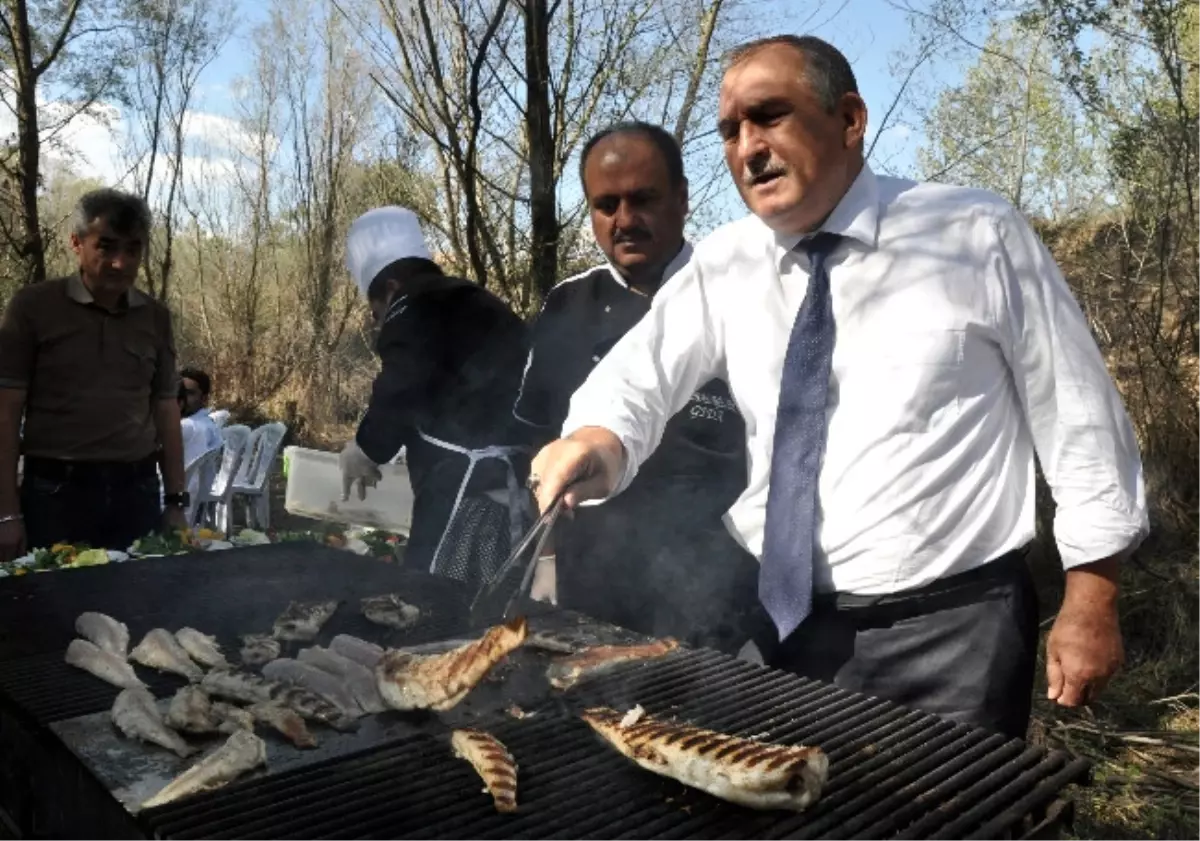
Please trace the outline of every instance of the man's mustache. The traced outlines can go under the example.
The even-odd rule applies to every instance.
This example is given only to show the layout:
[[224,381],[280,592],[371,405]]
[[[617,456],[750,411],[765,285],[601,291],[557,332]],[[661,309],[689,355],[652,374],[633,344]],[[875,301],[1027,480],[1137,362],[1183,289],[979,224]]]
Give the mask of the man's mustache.
[[744,186],[751,186],[774,177],[787,175],[787,167],[781,163],[769,162],[761,168],[753,170],[749,167],[745,168],[741,180]]
[[632,228],[620,231],[614,234],[613,239],[614,244],[634,243],[646,241],[652,238],[650,231],[639,228]]

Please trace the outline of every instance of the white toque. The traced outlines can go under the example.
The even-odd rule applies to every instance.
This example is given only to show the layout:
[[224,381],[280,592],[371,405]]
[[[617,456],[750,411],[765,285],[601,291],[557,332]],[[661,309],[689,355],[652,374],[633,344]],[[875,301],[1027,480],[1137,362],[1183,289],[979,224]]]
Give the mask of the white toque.
[[371,283],[381,270],[395,261],[407,258],[432,259],[415,213],[408,209],[395,206],[386,206],[368,211],[353,222],[348,230],[346,245],[346,263],[348,271],[363,296],[367,297]]

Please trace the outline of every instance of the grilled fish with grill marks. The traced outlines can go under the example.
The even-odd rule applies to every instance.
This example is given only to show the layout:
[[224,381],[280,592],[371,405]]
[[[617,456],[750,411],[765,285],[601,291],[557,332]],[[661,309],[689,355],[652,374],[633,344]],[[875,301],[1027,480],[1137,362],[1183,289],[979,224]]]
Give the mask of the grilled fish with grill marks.
[[95,612],[84,612],[76,619],[75,626],[76,632],[102,649],[124,660],[127,659],[130,636],[127,626],[104,614]]
[[339,602],[333,600],[322,602],[291,602],[287,608],[274,622],[274,635],[278,640],[311,641],[315,639],[324,625],[337,610]]
[[219,702],[213,702],[203,689],[195,685],[189,685],[180,689],[172,699],[166,717],[166,723],[171,727],[182,732],[197,734],[220,733],[232,734],[240,729],[253,729],[254,719],[249,714],[237,707]]
[[607,673],[618,666],[631,661],[656,658],[667,654],[677,649],[679,645],[675,639],[663,639],[650,644],[622,646],[597,646],[588,648],[572,656],[556,661],[549,666],[546,673],[551,685],[561,690],[569,689],[581,681]]
[[634,724],[622,727],[623,714],[610,708],[593,708],[584,712],[581,717],[615,748],[645,769],[701,790],[721,799],[756,809],[780,809],[802,811],[817,800],[827,779],[828,759],[819,748],[770,744],[736,737],[688,725],[659,721],[648,715],[639,716]]
[[238,672],[213,671],[207,674],[201,682],[201,688],[213,696],[249,704],[274,703],[289,707],[308,720],[319,722],[338,730],[347,731],[356,729],[357,724],[337,707],[318,695],[301,687],[282,685],[253,674]]
[[375,669],[379,691],[388,707],[399,710],[430,709],[442,711],[452,708],[503,658],[522,644],[527,635],[527,623],[522,616],[507,624],[491,628],[480,639],[438,655],[423,656],[400,650],[387,651]]
[[150,630],[130,655],[131,659],[142,665],[162,671],[176,674],[184,677],[193,683],[200,681],[204,673],[190,658],[188,654],[169,631],[161,628]]
[[197,751],[165,724],[158,710],[154,696],[149,691],[142,689],[125,689],[117,696],[111,711],[111,718],[115,726],[127,737],[159,745],[185,758]]
[[141,805],[143,809],[157,807],[190,795],[220,787],[260,765],[266,765],[266,746],[263,740],[248,731],[240,730],[231,736],[221,747],[198,762]]
[[82,639],[74,639],[68,646],[65,657],[65,663],[80,668],[113,685],[123,688],[146,688],[127,661],[99,647],[93,643]]
[[241,637],[243,645],[240,651],[240,656],[243,663],[248,666],[255,667],[263,665],[279,657],[281,650],[280,642],[269,635],[259,634],[248,634]]
[[394,629],[402,630],[413,627],[419,620],[421,615],[420,609],[401,600],[395,593],[376,596],[363,598],[360,603],[361,610],[365,618],[374,623]]
[[192,628],[181,628],[175,635],[177,642],[194,661],[208,668],[229,669],[230,665],[223,655],[215,638],[204,634]]
[[263,676],[269,680],[301,687],[319,695],[338,707],[346,716],[359,716],[362,711],[342,679],[311,665],[287,658],[282,658],[266,664],[263,669]]
[[497,738],[485,732],[471,729],[454,730],[451,741],[456,756],[469,761],[484,782],[488,791],[492,795],[496,811],[508,813],[517,811],[517,766],[511,754]]

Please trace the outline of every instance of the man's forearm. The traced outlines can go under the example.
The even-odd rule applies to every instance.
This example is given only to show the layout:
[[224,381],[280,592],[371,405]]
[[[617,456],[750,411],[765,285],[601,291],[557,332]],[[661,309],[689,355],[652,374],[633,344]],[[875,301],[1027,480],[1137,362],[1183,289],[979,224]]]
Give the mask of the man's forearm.
[[185,490],[184,452],[178,403],[173,399],[159,401],[156,407],[156,421],[158,437],[161,445],[161,468],[165,494],[178,494]]
[[17,473],[20,445],[20,426],[26,392],[13,389],[0,389],[0,516],[20,514],[20,508]]
[[1095,610],[1115,610],[1119,589],[1120,561],[1122,556],[1115,556],[1105,559],[1073,567],[1066,571],[1063,608]]

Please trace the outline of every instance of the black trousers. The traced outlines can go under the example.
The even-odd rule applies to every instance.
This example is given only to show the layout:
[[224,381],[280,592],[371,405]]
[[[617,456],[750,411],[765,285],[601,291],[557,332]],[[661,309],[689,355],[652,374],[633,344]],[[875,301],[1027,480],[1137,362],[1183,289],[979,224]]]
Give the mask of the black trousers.
[[85,543],[92,547],[124,551],[137,539],[160,529],[161,521],[160,483],[156,471],[156,460],[152,458],[134,463],[76,464],[47,459],[26,458],[21,491],[21,502],[29,548],[47,548],[56,543]]
[[807,677],[830,682],[842,688],[887,700],[950,719],[1024,739],[1029,722],[1038,638],[1038,604],[1023,550],[980,567],[921,588],[885,596],[817,595],[813,612],[791,637],[764,655],[770,665]]

